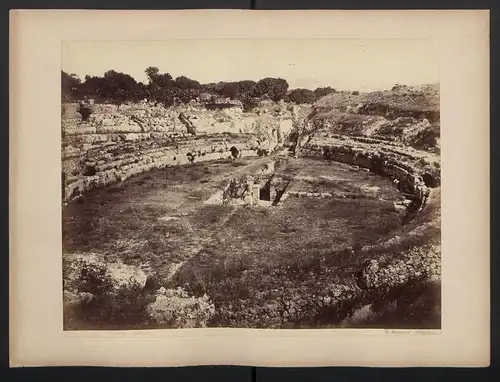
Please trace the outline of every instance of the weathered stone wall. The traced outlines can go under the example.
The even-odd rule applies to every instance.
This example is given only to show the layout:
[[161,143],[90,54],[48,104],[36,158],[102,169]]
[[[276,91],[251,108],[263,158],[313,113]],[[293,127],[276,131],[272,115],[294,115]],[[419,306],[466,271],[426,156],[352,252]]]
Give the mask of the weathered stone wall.
[[[287,328],[294,327],[297,322],[301,324],[311,322],[317,328],[317,318],[327,316],[328,321],[335,320],[335,325],[342,325],[343,322],[348,323],[358,309],[373,302],[374,298],[382,299],[387,297],[391,291],[421,281],[434,280],[439,279],[440,269],[439,260],[440,256],[439,249],[431,246],[427,246],[420,249],[414,249],[404,252],[399,258],[384,262],[374,261],[368,263],[365,268],[360,270],[359,275],[345,278],[337,277],[334,269],[329,277],[321,279],[321,287],[316,286],[309,289],[303,286],[296,286],[291,283],[278,289],[260,291],[257,296],[262,303],[246,310],[242,320],[247,327],[254,327],[258,325],[274,328]],[[286,270],[277,270],[279,276]],[[408,296],[400,296],[403,300]],[[253,272],[260,272],[259,268]]]
[[132,176],[156,168],[188,164],[190,163],[228,158],[232,156],[230,148],[236,147],[241,157],[256,156],[257,148],[250,147],[253,143],[244,137],[229,138],[216,136],[194,139],[182,137],[159,140],[149,137],[140,137],[130,145],[123,141],[119,144],[102,145],[97,148],[93,148],[77,155],[68,154],[63,160],[63,170],[66,169],[65,188],[64,198],[68,201],[76,191],[84,192],[94,188],[105,186],[116,182],[123,181]]
[[301,155],[308,157],[318,157],[358,166],[369,169],[378,174],[392,178],[401,184],[401,189],[406,192],[411,194],[424,205],[429,194],[429,188],[439,185],[440,179],[439,175],[433,174],[432,179],[428,180],[428,185],[424,180],[426,172],[424,167],[412,156],[398,151],[385,148],[369,147],[366,146],[360,147],[340,141],[321,144],[313,141],[305,144],[301,151]]
[[[257,168],[251,168],[246,172],[229,180],[226,186],[222,189],[214,193],[204,204],[218,204],[247,205],[260,205],[260,189],[265,186],[270,180],[273,177],[275,168],[275,160],[268,160]],[[270,194],[272,198],[273,195],[274,187],[271,187]]]
[[434,245],[427,245],[420,247],[416,247],[402,254],[400,258],[388,260],[372,260],[367,263],[362,271],[361,275],[362,287],[368,289],[388,289],[405,284],[409,281],[421,279],[439,280],[441,276],[441,257],[440,248]]

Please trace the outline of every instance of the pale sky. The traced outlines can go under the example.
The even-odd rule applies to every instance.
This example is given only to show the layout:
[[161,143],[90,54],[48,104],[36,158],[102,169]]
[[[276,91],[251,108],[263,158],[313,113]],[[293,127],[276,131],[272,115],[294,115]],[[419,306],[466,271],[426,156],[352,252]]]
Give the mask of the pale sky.
[[312,89],[322,86],[330,86],[339,90],[354,90],[367,91],[389,89],[395,84],[415,85],[439,82],[439,66],[435,48],[427,40],[407,39],[374,39],[370,40],[340,39],[305,39],[269,40],[247,39],[207,39],[197,40],[82,42],[68,42],[62,44],[62,70],[69,73],[75,73],[83,79],[86,74],[100,76],[110,69],[129,74],[139,81],[147,82],[144,71],[149,65],[158,67],[161,73],[168,72],[175,78],[182,75],[203,83],[224,81],[257,80],[267,77],[280,77],[287,80],[291,88],[302,87]]

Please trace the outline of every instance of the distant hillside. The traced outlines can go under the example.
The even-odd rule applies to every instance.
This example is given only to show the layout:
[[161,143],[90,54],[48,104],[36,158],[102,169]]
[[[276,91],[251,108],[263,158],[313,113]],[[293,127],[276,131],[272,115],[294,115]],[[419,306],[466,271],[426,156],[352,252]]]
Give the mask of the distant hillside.
[[378,111],[383,111],[384,116],[396,118],[402,116],[411,116],[407,114],[418,114],[427,115],[428,119],[439,120],[439,84],[430,84],[432,85],[414,86],[396,86],[391,90],[371,92],[370,93],[342,92],[331,93],[317,101],[314,105],[323,116],[326,116],[333,111],[351,112],[353,108],[357,108],[356,113],[361,114],[368,114],[379,115]]
[[428,84],[430,85],[412,86],[396,85],[391,90],[363,93],[342,91],[327,95],[316,102],[313,106],[316,114],[314,118],[316,124],[324,132],[337,134],[369,137],[395,141],[421,149],[425,149],[434,151],[439,150],[440,127],[439,92],[439,84]]

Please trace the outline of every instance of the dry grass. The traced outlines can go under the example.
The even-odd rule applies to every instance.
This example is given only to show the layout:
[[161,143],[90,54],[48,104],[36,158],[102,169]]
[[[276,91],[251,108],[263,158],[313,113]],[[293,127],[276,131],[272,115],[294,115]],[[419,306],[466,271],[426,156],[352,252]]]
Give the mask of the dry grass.
[[[347,193],[356,193],[357,198],[304,199],[291,197],[277,208],[221,206],[203,205],[202,201],[213,192],[236,170],[232,162],[203,164],[154,171],[131,179],[123,185],[89,193],[84,204],[73,204],[64,210],[64,252],[95,252],[110,260],[119,260],[146,268],[156,284],[171,287],[181,286],[197,297],[207,293],[214,303],[217,313],[210,326],[258,326],[271,322],[276,327],[307,326],[304,316],[319,314],[311,297],[331,285],[350,278],[366,259],[382,255],[374,251],[352,253],[352,245],[376,244],[384,238],[389,238],[404,229],[402,216],[393,209],[390,199],[397,196],[394,186],[384,179],[334,163],[296,160],[281,170],[291,176],[302,176],[306,174],[322,184],[303,182],[306,187],[341,188]],[[304,313],[296,318],[284,318],[285,301],[297,301]],[[363,191],[358,183],[380,186],[378,197]],[[385,255],[398,254],[402,247],[401,243],[385,251]],[[171,281],[166,279],[173,264],[181,265]],[[330,322],[341,322],[345,313],[329,318]],[[263,315],[262,309],[273,317]]]

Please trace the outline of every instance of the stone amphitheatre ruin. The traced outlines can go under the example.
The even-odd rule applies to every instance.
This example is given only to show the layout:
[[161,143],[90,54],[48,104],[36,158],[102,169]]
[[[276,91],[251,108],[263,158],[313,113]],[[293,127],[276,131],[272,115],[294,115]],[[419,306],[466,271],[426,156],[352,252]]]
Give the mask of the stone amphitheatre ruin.
[[[76,204],[94,191],[114,187],[151,171],[209,164],[215,168],[220,161],[234,162],[224,175],[200,185],[200,193],[192,197],[186,215],[193,207],[279,209],[292,199],[309,200],[339,200],[353,198],[352,194],[340,188],[323,186],[340,178],[330,175],[327,169],[343,165],[344,172],[363,179],[363,192],[377,196],[381,186],[399,190],[399,196],[391,201],[393,210],[402,215],[410,215],[415,223],[410,228],[349,250],[358,253],[384,253],[384,249],[411,238],[423,237],[428,230],[439,231],[440,223],[439,208],[440,194],[439,152],[414,147],[403,140],[377,133],[389,124],[396,129],[400,125],[417,135],[431,123],[439,122],[439,112],[424,110],[399,111],[353,100],[342,112],[360,119],[362,134],[348,134],[336,128],[337,120],[317,118],[324,112],[320,104],[312,106],[286,104],[282,102],[264,102],[251,112],[243,112],[241,104],[225,99],[218,104],[198,102],[167,108],[146,102],[120,105],[96,104],[84,106],[92,110],[83,120],[79,104],[64,104],[62,116],[62,200],[64,209]],[[439,237],[408,246],[395,256],[377,256],[364,261],[344,279],[332,278],[332,282],[324,287],[326,293],[317,292],[314,298],[322,309],[366,296],[369,291],[391,290],[414,280],[440,280],[440,252]],[[270,327],[282,327],[284,322],[301,320],[306,311],[314,310],[309,303],[297,302],[296,310],[286,309],[274,315],[265,306],[253,307],[240,317],[237,325],[260,325],[257,316],[265,314]],[[321,168],[292,172],[290,167],[322,162]],[[169,268],[168,276],[173,280],[177,272],[188,257]],[[389,178],[391,182],[370,185],[370,176]],[[144,285],[148,269],[136,269]],[[70,300],[76,298],[78,291],[65,288]],[[201,253],[203,244],[194,249],[190,247],[191,255]],[[64,249],[65,256],[78,251]],[[426,217],[418,220],[418,214]]]

